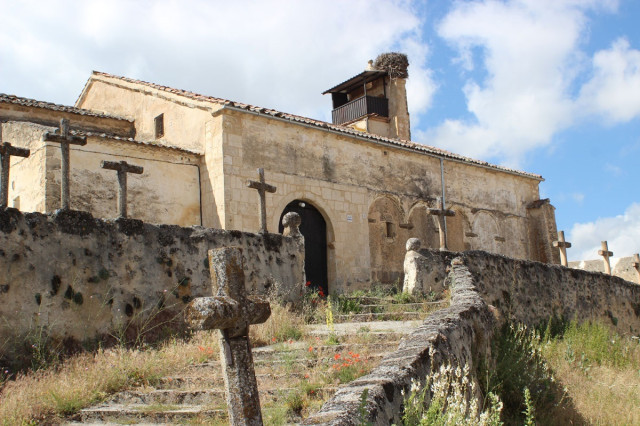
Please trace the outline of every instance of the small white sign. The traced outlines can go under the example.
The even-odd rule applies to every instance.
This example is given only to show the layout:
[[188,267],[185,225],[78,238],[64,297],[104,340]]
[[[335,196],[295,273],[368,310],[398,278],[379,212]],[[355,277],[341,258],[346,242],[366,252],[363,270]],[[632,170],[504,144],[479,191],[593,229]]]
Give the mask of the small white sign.
[[346,218],[347,218],[347,222],[352,222],[353,220],[353,219],[352,215],[347,215]]

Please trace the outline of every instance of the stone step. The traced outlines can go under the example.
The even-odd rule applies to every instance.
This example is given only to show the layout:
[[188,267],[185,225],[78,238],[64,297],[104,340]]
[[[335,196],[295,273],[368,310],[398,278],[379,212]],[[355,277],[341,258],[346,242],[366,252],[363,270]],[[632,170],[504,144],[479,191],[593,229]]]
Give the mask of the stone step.
[[[209,388],[218,388],[222,389],[224,386],[224,381],[218,368],[210,375],[182,376],[169,376],[162,378],[155,384],[155,388],[159,390],[163,390],[180,389],[185,391],[190,390],[197,390]],[[256,377],[259,387],[261,383],[268,381],[277,381],[282,378],[293,378],[302,379],[305,373],[290,372],[285,375],[281,374],[265,373],[257,373]]]
[[321,338],[326,338],[329,334],[334,334],[338,336],[358,336],[369,339],[391,339],[389,336],[394,335],[399,338],[412,332],[418,326],[423,322],[419,320],[392,321],[379,321],[356,322],[346,323],[335,323],[333,332],[326,324],[317,324],[307,325],[306,331],[309,336],[315,336]]
[[[274,367],[289,366],[310,367],[324,361],[328,361],[329,357],[316,357],[310,356],[304,357],[294,353],[291,358],[285,359],[270,359],[254,360],[254,367],[257,374],[261,367]],[[210,369],[219,371],[220,367],[219,361],[210,361],[205,363],[195,365],[188,367],[188,370],[201,370]],[[367,355],[367,358],[374,359],[382,357],[385,354],[375,353]]]
[[411,311],[413,312],[382,312],[376,313],[372,312],[368,313],[355,313],[343,315],[334,315],[335,322],[342,323],[377,321],[389,321],[387,320],[395,321],[418,320],[425,316],[426,312]]
[[212,408],[200,405],[155,405],[135,404],[119,405],[116,404],[112,405],[102,405],[81,410],[80,415],[80,421],[83,423],[102,423],[131,424],[143,422],[149,424],[172,424],[192,420],[197,418],[206,419],[222,419],[227,418],[227,414],[226,405],[218,408]]
[[428,301],[407,303],[398,301],[393,298],[385,298],[366,296],[340,296],[348,300],[353,300],[357,302],[362,306],[371,305],[392,305],[415,304],[438,304],[447,303],[449,299],[441,299],[432,301]]
[[436,307],[445,305],[449,302],[446,299],[441,301],[431,302],[401,303],[381,304],[365,304],[359,305],[359,311],[354,313],[375,313],[386,312],[409,311],[423,311],[432,310]]
[[372,352],[388,352],[396,349],[400,341],[393,336],[392,340],[377,341],[369,343],[356,343],[328,345],[323,344],[315,345],[304,342],[296,342],[284,350],[280,347],[275,345],[253,349],[254,360],[271,360],[275,358],[289,356],[292,354],[302,354],[307,355],[312,353],[316,356],[321,356],[324,354],[332,354],[350,351],[358,353],[363,352],[369,353]]
[[[223,387],[219,388],[192,390],[164,389],[155,389],[148,391],[126,391],[120,392],[107,401],[100,405],[103,407],[114,406],[121,407],[133,406],[137,407],[141,405],[173,407],[182,406],[211,406],[216,407],[225,405],[225,391]],[[290,387],[273,387],[273,385],[267,388],[258,384],[260,397],[264,401],[287,394],[297,388]],[[314,392],[320,395],[335,392],[336,388],[331,386],[317,388]]]

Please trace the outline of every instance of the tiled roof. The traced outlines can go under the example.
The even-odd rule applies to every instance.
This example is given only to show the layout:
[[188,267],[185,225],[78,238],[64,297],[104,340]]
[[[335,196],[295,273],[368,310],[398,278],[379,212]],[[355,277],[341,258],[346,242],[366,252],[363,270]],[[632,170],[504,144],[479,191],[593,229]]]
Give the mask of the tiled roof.
[[521,171],[462,156],[442,149],[405,140],[390,138],[356,130],[350,127],[336,125],[322,121],[270,109],[199,94],[130,78],[94,71],[93,75],[102,76],[148,87],[199,101],[209,102],[224,106],[270,116],[308,125],[360,138],[413,150],[426,154],[498,170],[539,180],[544,180],[540,175]]
[[28,107],[33,107],[56,111],[103,118],[109,118],[131,122],[132,120],[112,115],[100,113],[88,110],[41,101],[0,93],[0,103],[8,103]]
[[122,137],[104,133],[100,133],[85,131],[79,131],[71,130],[70,133],[74,135],[84,136],[91,137],[96,137],[104,139],[109,139],[126,142],[133,143],[141,145],[157,147],[164,148],[171,150],[183,152],[189,154],[197,155],[201,155],[201,153],[183,148],[171,145],[160,143],[136,140],[131,138]]

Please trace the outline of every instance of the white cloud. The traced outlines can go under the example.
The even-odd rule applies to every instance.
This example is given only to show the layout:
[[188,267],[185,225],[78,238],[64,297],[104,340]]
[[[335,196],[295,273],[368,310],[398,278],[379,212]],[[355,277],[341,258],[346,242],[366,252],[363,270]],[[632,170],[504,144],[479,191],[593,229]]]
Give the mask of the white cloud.
[[140,1],[120,0],[52,0],[48,2],[0,0],[3,24],[0,29],[0,93],[11,87],[15,94],[66,103],[74,103],[91,70],[95,69],[234,100],[325,119],[330,118],[330,98],[321,96],[322,91],[364,70],[368,60],[385,51],[406,49],[410,55],[412,76],[410,102],[415,111],[424,111],[430,104],[435,87],[426,64],[428,48],[420,42],[421,22],[408,1],[363,0],[294,1],[281,0],[217,2],[194,0],[186,3],[173,0]]
[[[467,71],[480,68],[487,72],[485,77],[470,77],[463,88],[467,103],[467,110],[473,114],[473,120],[448,119],[436,128],[423,134],[428,142],[475,157],[497,157],[507,164],[518,166],[527,152],[550,143],[555,133],[572,125],[581,114],[571,93],[574,80],[584,71],[588,63],[580,49],[580,41],[587,31],[586,11],[593,10],[615,11],[617,1],[539,0],[523,0],[501,1],[486,0],[457,3],[439,25],[438,33],[458,51],[459,57],[454,61]],[[620,76],[620,67],[636,60],[622,45],[613,54],[618,60],[618,67],[603,64],[609,58],[594,59],[594,66],[602,68],[593,84],[596,93],[612,84],[611,77],[616,76],[616,87],[629,81]],[[472,49],[480,50],[481,64],[473,63]],[[619,99],[603,97],[602,105],[614,104]],[[625,100],[632,104],[631,94],[627,92]]]
[[608,246],[617,258],[629,256],[640,251],[640,203],[633,203],[625,210],[624,214],[615,217],[599,218],[595,222],[577,223],[572,227],[569,238],[572,247],[568,254],[571,260],[586,260],[597,259],[601,241],[608,241]]
[[624,38],[620,38],[613,42],[611,48],[597,52],[593,58],[593,64],[594,74],[591,80],[583,86],[579,100],[586,113],[602,115],[611,123],[626,122],[640,115],[640,50],[630,48],[629,41]]

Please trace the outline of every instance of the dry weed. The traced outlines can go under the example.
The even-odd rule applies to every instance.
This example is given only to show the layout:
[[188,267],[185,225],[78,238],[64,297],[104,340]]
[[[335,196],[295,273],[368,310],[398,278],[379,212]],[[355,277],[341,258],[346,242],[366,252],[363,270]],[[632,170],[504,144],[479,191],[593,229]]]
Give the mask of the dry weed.
[[106,398],[109,395],[121,390],[145,384],[152,384],[163,376],[197,362],[201,362],[218,356],[217,336],[210,332],[197,333],[189,342],[177,341],[165,344],[158,349],[148,349],[144,350],[119,348],[100,350],[95,353],[83,353],[66,360],[63,365],[21,375],[14,380],[6,383],[0,395],[0,424],[54,423],[66,416],[75,414],[81,409]]

